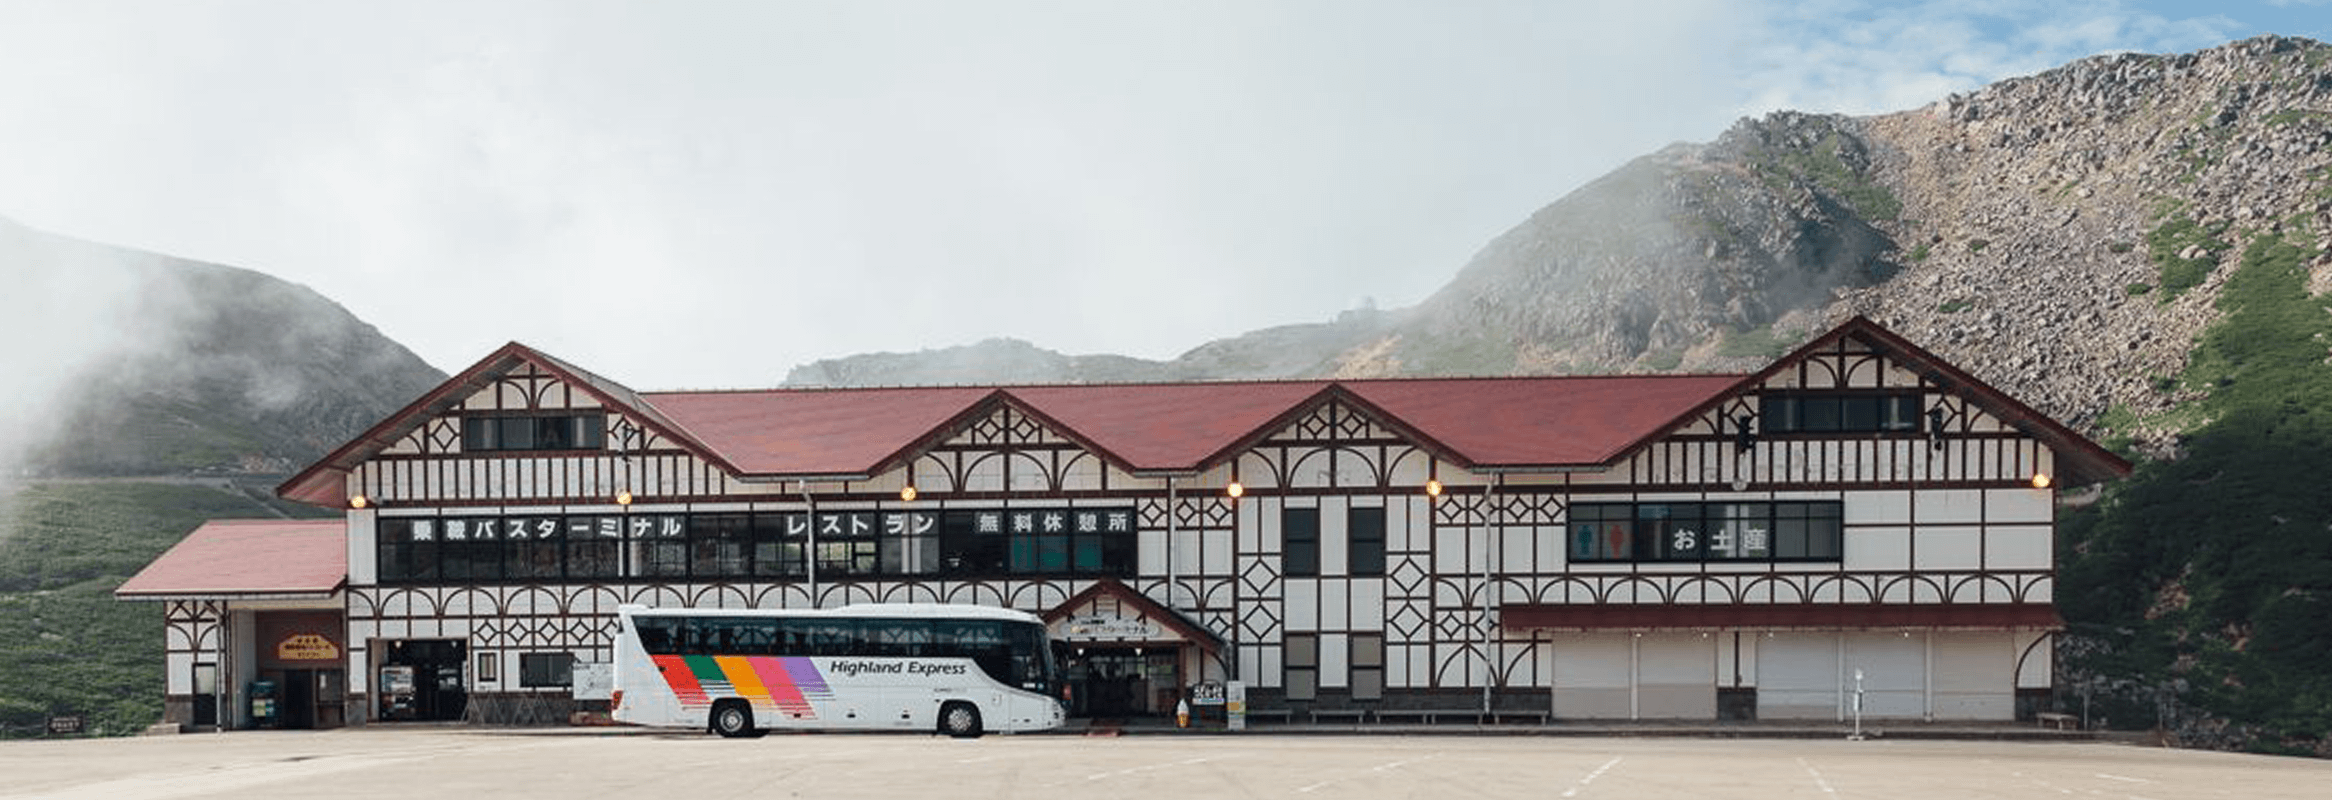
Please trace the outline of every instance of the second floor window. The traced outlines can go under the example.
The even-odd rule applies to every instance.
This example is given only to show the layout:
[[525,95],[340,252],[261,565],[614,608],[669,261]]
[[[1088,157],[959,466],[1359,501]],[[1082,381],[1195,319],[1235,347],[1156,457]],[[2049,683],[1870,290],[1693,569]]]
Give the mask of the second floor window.
[[551,416],[476,416],[463,418],[463,448],[465,452],[583,450],[605,449],[606,414],[589,413]]
[[1915,392],[1792,392],[1763,394],[1760,398],[1760,419],[1763,432],[1769,434],[1800,433],[1917,433],[1920,429],[1920,396]]

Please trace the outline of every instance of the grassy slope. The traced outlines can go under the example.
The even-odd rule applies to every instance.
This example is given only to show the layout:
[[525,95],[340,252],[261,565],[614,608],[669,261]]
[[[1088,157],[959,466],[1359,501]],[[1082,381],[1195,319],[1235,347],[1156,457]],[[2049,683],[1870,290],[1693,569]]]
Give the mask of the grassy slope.
[[2332,364],[2332,298],[2307,294],[2305,264],[2320,255],[2305,231],[2286,238],[2262,234],[2250,240],[2218,303],[2227,317],[2205,335],[2180,383],[2210,392],[2193,407],[2171,411],[2208,420],[2190,430],[2183,458],[2145,463],[2098,506],[2068,515],[2060,540],[2060,604],[2079,641],[2065,667],[2100,697],[2101,709],[2119,726],[2175,722],[2182,706],[2233,721],[2249,731],[2231,731],[2220,744],[2281,751],[2321,752],[2332,731],[2332,566]]
[[206,519],[272,517],[271,507],[295,514],[316,512],[211,487],[160,483],[46,482],[17,488],[0,501],[0,735],[20,735],[39,730],[49,714],[85,714],[92,731],[129,734],[159,720],[163,693],[161,603],[116,601],[110,592]]

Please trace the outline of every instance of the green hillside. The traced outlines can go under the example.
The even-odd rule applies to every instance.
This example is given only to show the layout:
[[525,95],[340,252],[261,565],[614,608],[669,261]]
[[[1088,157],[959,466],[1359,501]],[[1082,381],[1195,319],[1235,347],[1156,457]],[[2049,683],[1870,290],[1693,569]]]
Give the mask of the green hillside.
[[0,489],[0,584],[0,736],[25,736],[41,731],[50,714],[83,714],[92,733],[120,734],[138,731],[160,719],[164,686],[160,603],[116,601],[111,591],[206,519],[324,513],[272,499],[266,487],[147,482],[53,481]]
[[2146,462],[2093,507],[2068,515],[2060,535],[2060,606],[2075,635],[2063,650],[2069,694],[2086,694],[2115,727],[2164,727],[2192,744],[2323,755],[2332,733],[2332,553],[2332,312],[2332,297],[2308,292],[2308,264],[2323,256],[2314,234],[2295,224],[2288,235],[2258,234],[2249,240],[2217,304],[2226,317],[2206,332],[2184,374],[2158,381],[2160,388],[2206,393],[2149,421],[2119,414],[2121,423],[2183,422],[2187,433],[2179,458]]

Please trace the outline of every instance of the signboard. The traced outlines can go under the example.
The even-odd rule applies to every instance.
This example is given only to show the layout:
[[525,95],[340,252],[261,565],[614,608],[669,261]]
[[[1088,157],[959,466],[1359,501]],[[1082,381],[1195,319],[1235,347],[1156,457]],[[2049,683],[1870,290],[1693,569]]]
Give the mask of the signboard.
[[281,640],[276,649],[276,658],[280,660],[293,661],[336,660],[340,658],[340,650],[329,638],[315,634],[296,634]]
[[1229,730],[1242,731],[1246,729],[1246,691],[1242,681],[1229,681],[1226,685],[1226,713]]
[[1220,681],[1204,681],[1191,685],[1189,699],[1192,704],[1198,706],[1220,706],[1226,704],[1226,686]]
[[1148,641],[1158,639],[1160,635],[1157,626],[1145,620],[1090,614],[1070,617],[1062,626],[1062,639],[1077,641],[1108,640],[1131,640]]
[[571,696],[577,700],[607,700],[612,698],[613,665],[605,663],[575,663],[572,671]]
[[47,721],[47,730],[50,735],[78,735],[84,732],[85,717],[79,715],[51,716]]

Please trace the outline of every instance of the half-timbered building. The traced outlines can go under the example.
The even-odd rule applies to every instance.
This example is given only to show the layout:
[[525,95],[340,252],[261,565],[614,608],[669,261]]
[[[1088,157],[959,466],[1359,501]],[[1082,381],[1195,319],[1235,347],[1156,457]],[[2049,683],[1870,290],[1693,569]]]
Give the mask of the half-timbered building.
[[[304,590],[299,606],[209,587],[174,549],[121,592],[168,602],[171,713],[188,722],[205,688],[270,677],[271,637],[303,632],[335,648],[320,692],[346,719],[558,717],[594,696],[577,681],[608,661],[616,606],[821,607],[881,601],[985,603],[1043,614],[1072,656],[1077,715],[1167,714],[1193,685],[1239,680],[1257,714],[1361,718],[1495,713],[1559,719],[1843,718],[1857,689],[1876,718],[2006,720],[2051,685],[2054,511],[2058,492],[2126,474],[2126,461],[1876,324],[1857,317],[1753,374],[1303,381],[641,393],[516,343],[500,349],[282,485],[283,497],[346,510],[331,531],[344,581]],[[322,604],[339,612],[323,634],[269,620]]]

